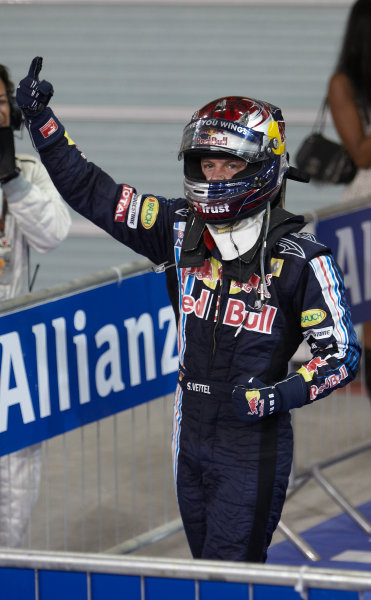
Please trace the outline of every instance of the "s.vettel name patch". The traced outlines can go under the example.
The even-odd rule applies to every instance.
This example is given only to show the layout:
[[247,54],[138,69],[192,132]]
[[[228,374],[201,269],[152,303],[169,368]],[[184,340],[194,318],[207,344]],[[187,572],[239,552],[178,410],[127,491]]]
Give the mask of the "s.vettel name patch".
[[124,183],[122,190],[120,199],[117,205],[114,217],[114,221],[119,222],[125,222],[126,216],[127,211],[132,198],[134,193],[134,188],[125,184]]

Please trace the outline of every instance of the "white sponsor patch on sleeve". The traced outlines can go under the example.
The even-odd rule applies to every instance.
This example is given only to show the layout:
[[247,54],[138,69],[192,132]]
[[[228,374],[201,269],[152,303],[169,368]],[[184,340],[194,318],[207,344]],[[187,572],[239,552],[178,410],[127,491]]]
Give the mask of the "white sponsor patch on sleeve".
[[311,336],[315,339],[319,339],[328,338],[332,336],[333,334],[333,327],[329,327],[327,328],[311,329],[304,332],[304,337],[307,338]]
[[128,209],[127,222],[128,227],[135,229],[137,229],[138,217],[139,216],[142,197],[142,195],[137,196],[135,193],[130,203],[130,205]]

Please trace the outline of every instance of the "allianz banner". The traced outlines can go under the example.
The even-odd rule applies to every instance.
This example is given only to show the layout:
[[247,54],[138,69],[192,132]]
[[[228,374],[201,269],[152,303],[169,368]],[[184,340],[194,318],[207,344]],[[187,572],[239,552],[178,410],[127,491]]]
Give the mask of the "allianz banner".
[[321,242],[327,245],[332,249],[334,256],[343,272],[347,298],[351,309],[352,320],[355,325],[371,320],[371,206],[353,212],[319,221],[316,225],[316,234]]
[[175,390],[177,368],[176,327],[173,311],[167,295],[164,274],[144,273],[114,283],[110,283],[2,316],[0,322],[0,456],[164,395]]

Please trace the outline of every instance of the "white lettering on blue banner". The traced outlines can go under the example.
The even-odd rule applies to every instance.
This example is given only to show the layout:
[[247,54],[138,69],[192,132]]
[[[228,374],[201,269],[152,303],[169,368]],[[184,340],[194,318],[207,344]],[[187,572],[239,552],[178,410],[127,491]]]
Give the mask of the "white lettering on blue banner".
[[148,273],[115,283],[97,287],[1,317],[0,344],[0,455],[8,453],[171,392],[175,389],[178,364],[176,348],[176,328],[173,310],[169,303],[163,274]]

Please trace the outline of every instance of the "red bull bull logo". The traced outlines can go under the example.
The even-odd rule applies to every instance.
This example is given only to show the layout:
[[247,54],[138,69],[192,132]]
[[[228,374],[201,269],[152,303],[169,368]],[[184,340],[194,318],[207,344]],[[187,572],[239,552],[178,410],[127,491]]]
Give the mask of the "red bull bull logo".
[[299,368],[297,372],[301,374],[306,382],[311,381],[313,378],[314,374],[318,374],[318,367],[324,366],[328,364],[325,360],[320,357],[316,357],[306,364]]
[[[236,281],[232,281],[230,287],[230,293],[237,293],[243,291],[249,294],[253,290],[258,290],[260,283],[261,279],[257,274],[253,274],[247,283],[241,283]],[[271,283],[272,275],[267,273],[266,278],[266,283],[268,287]],[[268,291],[264,291],[264,296],[269,299],[271,296]]]
[[254,390],[252,391],[248,391],[245,393],[245,397],[248,403],[249,407],[249,412],[246,414],[253,416],[253,415],[264,416],[264,399],[262,399],[259,390]]
[[324,366],[328,364],[327,361],[319,357],[313,358],[310,362],[303,366],[308,373],[314,372],[313,371],[318,374],[318,367]]
[[259,393],[251,398],[248,398],[248,393],[246,393],[247,400],[250,409],[248,413],[250,415],[258,414],[258,410],[259,400],[260,394]]
[[217,281],[221,280],[222,276],[222,267],[221,262],[217,260],[212,257],[212,258],[205,261],[203,267],[194,267],[187,270],[187,275],[195,276],[197,280],[202,280],[207,287],[211,289],[215,289]]
[[243,329],[250,331],[255,331],[266,334],[271,334],[272,330],[272,326],[277,312],[277,308],[269,305],[265,305],[261,312],[247,311],[245,307],[245,303],[241,300],[229,298],[223,321],[224,324],[236,327],[243,325]]

